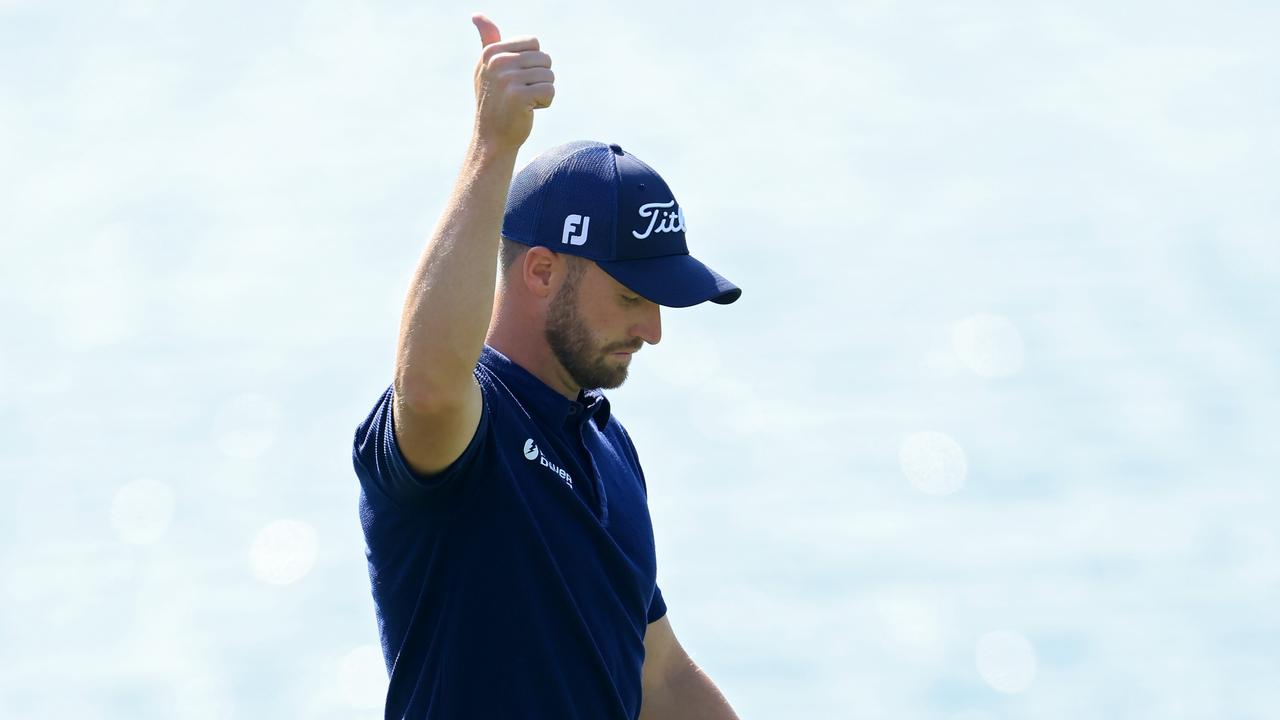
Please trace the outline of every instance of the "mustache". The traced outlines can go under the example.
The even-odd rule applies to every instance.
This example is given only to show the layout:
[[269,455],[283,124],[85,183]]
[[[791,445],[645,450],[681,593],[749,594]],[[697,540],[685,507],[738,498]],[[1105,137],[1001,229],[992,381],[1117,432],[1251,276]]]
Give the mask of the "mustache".
[[618,344],[606,347],[604,351],[606,353],[619,352],[629,352],[634,353],[639,351],[642,347],[644,343],[641,341],[637,343],[626,343]]

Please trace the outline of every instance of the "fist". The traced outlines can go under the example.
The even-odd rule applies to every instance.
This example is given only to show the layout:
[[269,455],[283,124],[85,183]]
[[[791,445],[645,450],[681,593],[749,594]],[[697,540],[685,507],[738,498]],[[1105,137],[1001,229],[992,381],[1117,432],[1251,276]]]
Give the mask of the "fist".
[[549,107],[554,97],[554,76],[549,55],[541,51],[538,40],[531,36],[513,38],[503,41],[497,26],[484,15],[477,14],[471,18],[480,34],[483,50],[475,71],[474,80],[477,106],[475,131],[478,140],[492,147],[507,150],[517,150],[528,137],[532,128],[534,109]]

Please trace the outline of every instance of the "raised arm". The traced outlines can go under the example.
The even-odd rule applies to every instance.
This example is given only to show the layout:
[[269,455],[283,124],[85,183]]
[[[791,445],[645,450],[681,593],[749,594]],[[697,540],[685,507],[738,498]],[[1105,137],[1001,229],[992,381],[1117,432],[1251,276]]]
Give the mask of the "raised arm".
[[531,132],[534,109],[549,107],[555,94],[550,59],[533,36],[502,40],[497,25],[478,13],[472,17],[484,48],[475,70],[476,113],[472,138],[452,194],[419,261],[403,308],[394,379],[396,435],[403,454],[415,471],[429,474],[443,469],[461,454],[474,434],[481,416],[481,395],[472,373],[483,347],[492,310],[501,223],[518,150]]

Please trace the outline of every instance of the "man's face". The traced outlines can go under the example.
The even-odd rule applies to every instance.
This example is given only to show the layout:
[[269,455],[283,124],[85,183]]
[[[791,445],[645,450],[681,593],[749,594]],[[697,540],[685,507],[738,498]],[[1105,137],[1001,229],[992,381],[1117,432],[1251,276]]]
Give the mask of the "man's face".
[[646,342],[657,343],[661,337],[659,306],[634,294],[590,262],[581,262],[576,269],[570,264],[566,279],[559,288],[549,307],[545,332],[546,339],[557,359],[577,384],[584,388],[616,388],[626,380],[631,355]]

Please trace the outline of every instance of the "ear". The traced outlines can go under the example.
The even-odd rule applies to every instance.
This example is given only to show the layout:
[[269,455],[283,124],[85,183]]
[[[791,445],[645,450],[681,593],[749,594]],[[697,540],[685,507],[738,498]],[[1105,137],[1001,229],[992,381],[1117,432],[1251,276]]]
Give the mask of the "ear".
[[564,274],[564,259],[543,246],[534,246],[529,248],[522,258],[522,276],[525,286],[536,296],[540,298],[550,298],[555,291]]

